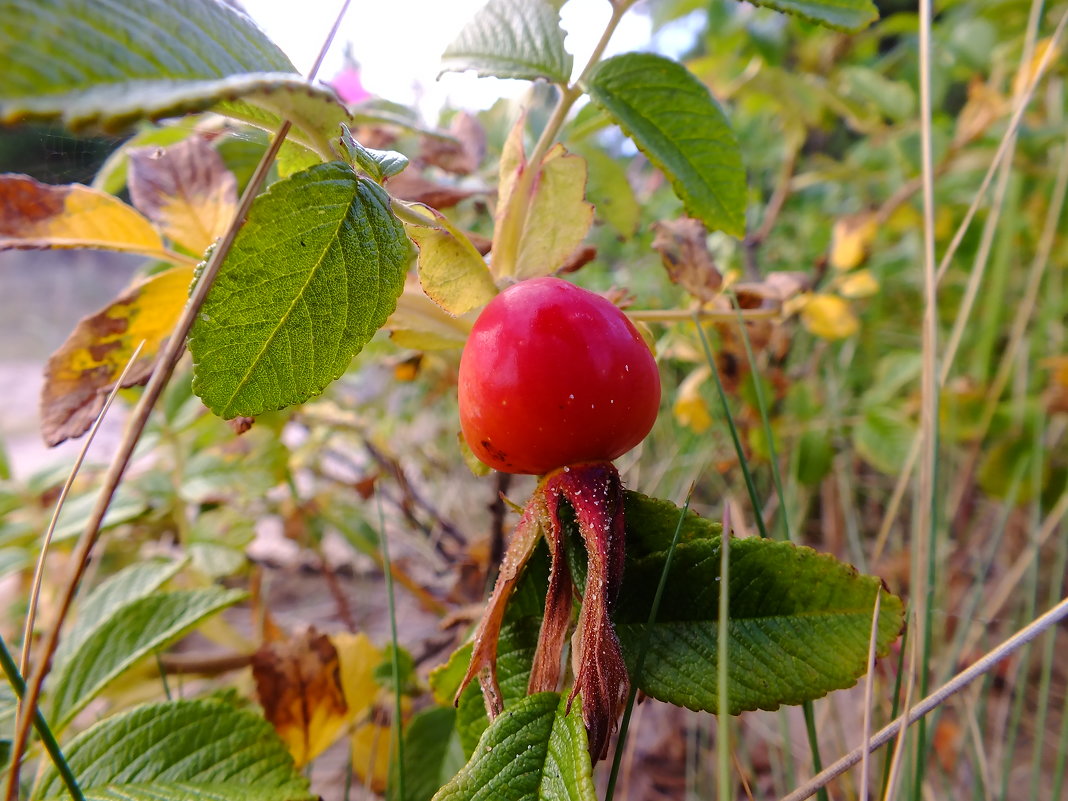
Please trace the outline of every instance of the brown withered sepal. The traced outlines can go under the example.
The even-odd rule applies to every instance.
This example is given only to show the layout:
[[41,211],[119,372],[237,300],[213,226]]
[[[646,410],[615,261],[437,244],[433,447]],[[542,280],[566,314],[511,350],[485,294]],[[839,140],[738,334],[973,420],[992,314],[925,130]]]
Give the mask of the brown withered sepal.
[[546,475],[539,483],[512,536],[486,610],[475,633],[472,659],[459,691],[477,676],[491,719],[502,711],[503,703],[496,675],[497,643],[507,603],[540,536],[545,536],[552,557],[544,613],[527,693],[558,690],[561,658],[570,622],[572,598],[579,590],[568,566],[564,528],[560,518],[562,501],[570,505],[587,553],[587,574],[578,622],[572,640],[572,668],[575,677],[568,704],[581,695],[581,712],[587,732],[591,757],[603,760],[629,689],[629,679],[611,616],[623,577],[625,545],[623,487],[616,468],[609,462],[592,462],[561,468]]

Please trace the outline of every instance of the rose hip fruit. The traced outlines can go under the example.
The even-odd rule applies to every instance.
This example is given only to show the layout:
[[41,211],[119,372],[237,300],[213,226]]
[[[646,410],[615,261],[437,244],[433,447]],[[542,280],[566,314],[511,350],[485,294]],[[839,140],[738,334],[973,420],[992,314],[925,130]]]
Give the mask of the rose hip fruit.
[[475,455],[489,466],[507,473],[539,474],[580,462],[611,461],[633,448],[648,434],[655,420],[660,400],[660,378],[652,352],[625,314],[603,297],[552,276],[523,281],[503,291],[488,304],[475,323],[463,353],[459,371],[459,411],[463,436]]

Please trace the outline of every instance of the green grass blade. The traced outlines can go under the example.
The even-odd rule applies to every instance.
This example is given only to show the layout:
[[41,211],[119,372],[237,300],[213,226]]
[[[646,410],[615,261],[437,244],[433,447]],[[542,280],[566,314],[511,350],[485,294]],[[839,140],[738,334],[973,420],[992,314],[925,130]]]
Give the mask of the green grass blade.
[[[74,801],[85,801],[82,791],[50,728],[39,709],[34,709],[33,723],[41,739],[45,749],[48,753],[61,777],[63,782]],[[17,696],[21,699],[25,691],[25,681],[18,668],[2,637],[0,637],[0,664]]]

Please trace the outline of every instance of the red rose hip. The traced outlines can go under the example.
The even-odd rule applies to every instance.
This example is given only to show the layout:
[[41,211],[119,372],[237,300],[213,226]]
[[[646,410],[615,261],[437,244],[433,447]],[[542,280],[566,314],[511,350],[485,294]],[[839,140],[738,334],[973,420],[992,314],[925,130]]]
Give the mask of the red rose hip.
[[543,474],[555,468],[590,461],[611,461],[632,449],[647,435],[655,420],[660,400],[660,379],[653,355],[630,320],[608,300],[560,279],[548,277],[523,281],[505,290],[487,305],[476,322],[463,352],[459,372],[459,412],[464,438],[476,456],[489,466],[508,473]]

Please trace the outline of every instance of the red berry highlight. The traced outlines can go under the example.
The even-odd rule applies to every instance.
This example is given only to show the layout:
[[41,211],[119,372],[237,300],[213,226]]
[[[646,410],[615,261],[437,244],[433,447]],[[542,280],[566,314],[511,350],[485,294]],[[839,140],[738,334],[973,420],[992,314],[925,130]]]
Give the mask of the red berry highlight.
[[548,277],[523,281],[505,290],[486,306],[473,328],[461,360],[459,375],[459,411],[464,438],[479,460],[502,472],[537,474],[580,462],[614,460],[637,445],[648,433],[655,421],[660,399],[660,378],[652,353],[626,315],[606,299],[560,279]]

